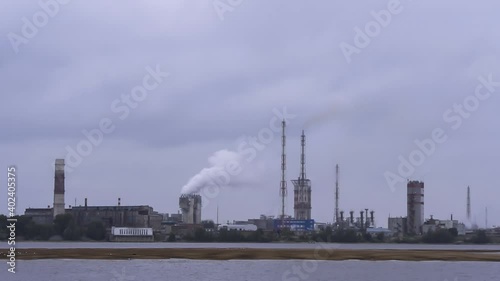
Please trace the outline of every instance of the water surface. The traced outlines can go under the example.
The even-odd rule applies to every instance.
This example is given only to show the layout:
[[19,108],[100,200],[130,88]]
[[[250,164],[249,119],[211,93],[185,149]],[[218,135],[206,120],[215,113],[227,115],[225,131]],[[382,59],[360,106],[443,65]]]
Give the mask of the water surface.
[[218,261],[196,260],[126,260],[122,261],[80,260],[20,260],[15,274],[8,273],[5,264],[0,272],[0,280],[27,281],[121,281],[157,280],[190,281],[206,280],[215,281],[244,281],[248,280],[269,281],[297,281],[301,280],[322,281],[332,280],[347,281],[482,281],[500,281],[500,264],[487,262],[416,262],[394,261],[286,261],[248,260]]

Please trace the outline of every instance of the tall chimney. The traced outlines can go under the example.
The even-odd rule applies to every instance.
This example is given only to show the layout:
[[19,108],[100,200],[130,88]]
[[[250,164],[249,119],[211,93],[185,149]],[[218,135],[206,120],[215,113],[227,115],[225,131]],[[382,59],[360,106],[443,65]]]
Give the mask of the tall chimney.
[[353,224],[354,222],[354,211],[350,211],[350,223]]
[[65,204],[64,200],[65,186],[65,182],[64,165],[65,167],[64,159],[56,159],[55,164],[55,169],[54,190],[54,194],[53,215],[54,219],[57,215],[65,213]]
[[371,225],[374,226],[375,225],[374,222],[374,211],[372,211],[374,210],[370,211],[370,215]]
[[365,209],[365,216],[366,220],[365,224],[365,228],[368,228],[369,226],[369,222],[368,209]]
[[467,219],[469,223],[471,220],[471,203],[470,190],[470,186],[468,186],[467,189],[467,207],[466,205]]
[[361,229],[364,229],[365,228],[364,221],[364,212],[362,211],[360,211],[360,217]]
[[84,207],[87,207],[87,198],[85,198],[84,201]]

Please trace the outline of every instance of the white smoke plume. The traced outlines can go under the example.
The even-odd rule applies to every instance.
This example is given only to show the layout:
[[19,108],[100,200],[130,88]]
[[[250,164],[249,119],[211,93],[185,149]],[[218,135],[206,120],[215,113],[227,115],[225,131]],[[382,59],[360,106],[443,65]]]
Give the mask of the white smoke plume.
[[314,126],[318,126],[332,121],[338,119],[342,115],[346,113],[350,110],[350,101],[339,97],[335,99],[336,100],[325,109],[314,115],[310,117],[304,122],[303,129],[307,130]]
[[209,166],[208,168],[204,168],[197,174],[190,179],[186,185],[182,187],[181,194],[197,193],[206,188],[212,186],[220,186],[218,187],[229,186],[234,187],[244,185],[253,185],[256,178],[255,172],[256,174],[255,166],[251,167],[243,167],[244,163],[249,162],[249,160],[253,160],[253,158],[245,158],[244,154],[237,152],[224,149],[216,152],[208,158]]

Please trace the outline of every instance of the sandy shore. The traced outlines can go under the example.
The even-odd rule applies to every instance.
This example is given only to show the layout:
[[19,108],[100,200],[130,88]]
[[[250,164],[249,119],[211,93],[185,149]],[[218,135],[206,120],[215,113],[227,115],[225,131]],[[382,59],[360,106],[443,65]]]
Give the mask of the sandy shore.
[[[496,251],[480,251],[476,250],[466,251],[444,250],[348,250],[326,249],[319,247],[315,249],[233,249],[195,248],[141,249],[137,248],[127,249],[82,248],[78,249],[16,249],[16,259],[134,259],[169,259],[173,258],[180,259],[225,260],[237,259],[241,260],[252,259],[281,260],[292,259],[339,260],[355,259],[360,260],[392,260],[415,261],[435,260],[448,261],[491,261],[500,262],[500,253]],[[7,249],[0,249],[0,259],[6,259]]]

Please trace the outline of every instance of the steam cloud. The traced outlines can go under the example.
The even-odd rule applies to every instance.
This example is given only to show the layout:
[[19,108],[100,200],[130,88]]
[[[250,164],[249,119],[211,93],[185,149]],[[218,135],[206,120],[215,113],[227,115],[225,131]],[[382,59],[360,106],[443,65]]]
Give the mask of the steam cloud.
[[339,98],[326,109],[312,116],[305,121],[303,127],[306,131],[307,130],[314,126],[318,126],[331,121],[338,119],[339,115],[345,114],[349,109],[349,101]]
[[255,180],[253,173],[255,169],[242,168],[243,162],[249,162],[242,153],[228,150],[219,150],[208,158],[209,166],[208,168],[203,168],[199,173],[192,177],[182,189],[181,193],[198,193],[203,189],[212,186],[218,186],[220,187],[228,185],[233,187],[243,185],[252,185]]

